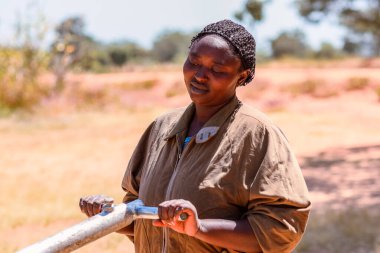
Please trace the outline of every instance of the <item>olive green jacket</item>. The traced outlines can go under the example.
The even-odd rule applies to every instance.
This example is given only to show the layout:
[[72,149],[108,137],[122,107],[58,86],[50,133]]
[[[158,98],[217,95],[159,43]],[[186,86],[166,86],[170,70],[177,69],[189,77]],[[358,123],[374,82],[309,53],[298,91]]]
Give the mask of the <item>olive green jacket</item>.
[[[247,218],[263,252],[289,252],[293,250],[303,235],[310,210],[310,204],[307,187],[298,164],[283,133],[263,114],[256,109],[243,105],[236,97],[213,116],[183,149],[183,143],[194,112],[194,104],[190,105],[186,108],[176,110],[158,118],[150,125],[143,135],[131,158],[122,182],[123,189],[127,192],[123,201],[127,202],[139,198],[148,206],[156,206],[165,200],[176,199],[187,199],[196,207],[199,218],[237,220]],[[168,228],[159,228],[152,226],[152,220],[135,220],[134,235],[135,251],[139,253],[146,252],[154,253],[167,252],[173,253],[238,252],[233,249],[225,249],[176,232]]]

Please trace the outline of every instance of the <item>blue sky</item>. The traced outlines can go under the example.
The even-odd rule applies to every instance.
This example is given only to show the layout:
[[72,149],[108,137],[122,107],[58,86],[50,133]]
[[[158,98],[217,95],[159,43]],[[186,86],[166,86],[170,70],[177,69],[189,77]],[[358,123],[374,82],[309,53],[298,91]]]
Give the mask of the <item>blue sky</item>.
[[[47,19],[52,31],[55,25],[70,16],[79,15],[85,20],[87,33],[104,42],[109,42],[126,39],[134,41],[146,47],[150,47],[155,37],[164,30],[180,30],[188,32],[200,29],[209,23],[226,18],[233,19],[235,12],[241,8],[246,0],[144,0],[100,0],[96,1],[92,0],[0,0],[0,42],[8,42],[12,36],[12,28],[16,22],[17,15],[25,15],[27,9],[32,9],[30,2],[36,4]],[[333,24],[331,20],[318,25],[312,25],[308,24],[298,17],[296,9],[291,0],[275,0],[266,9],[266,19],[254,28],[244,24],[255,36],[259,49],[265,49],[269,47],[268,41],[276,36],[279,32],[296,28],[302,29],[306,34],[307,40],[314,49],[323,41],[328,41],[337,46],[341,45],[340,39],[345,32]],[[52,39],[53,31],[48,36],[48,41]]]

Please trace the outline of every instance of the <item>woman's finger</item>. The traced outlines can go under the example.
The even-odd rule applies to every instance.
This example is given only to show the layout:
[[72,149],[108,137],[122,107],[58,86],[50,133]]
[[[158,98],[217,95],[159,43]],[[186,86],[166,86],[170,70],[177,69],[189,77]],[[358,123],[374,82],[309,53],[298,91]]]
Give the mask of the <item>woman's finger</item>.
[[86,202],[84,202],[83,207],[83,212],[85,213],[87,217],[90,217],[90,215],[88,211],[88,203]]
[[101,204],[113,204],[114,203],[114,199],[111,197],[103,195],[101,195],[103,198],[102,202],[104,202]]
[[89,217],[93,216],[93,203],[91,199],[87,202],[86,209],[87,213]]
[[174,220],[172,219],[174,218],[176,213],[176,208],[178,207],[174,206],[169,206],[168,209],[168,217],[170,220]]
[[153,220],[152,224],[157,227],[167,227],[167,225],[166,225],[160,220]]
[[89,195],[91,196],[87,196],[80,198],[79,204],[80,210],[84,213],[89,217],[90,217],[97,214],[101,212],[102,206],[105,204],[113,204],[114,201],[113,198],[109,197],[105,195]]
[[84,197],[80,198],[79,202],[79,206],[82,213],[86,213],[84,211],[83,204],[84,206],[83,202],[83,198]]
[[161,206],[161,205],[158,207],[160,211],[159,214],[159,216],[161,220],[167,220],[169,219],[168,212],[168,207],[166,206]]
[[101,212],[101,208],[102,204],[96,201],[94,201],[92,207],[92,211],[93,215],[95,215]]

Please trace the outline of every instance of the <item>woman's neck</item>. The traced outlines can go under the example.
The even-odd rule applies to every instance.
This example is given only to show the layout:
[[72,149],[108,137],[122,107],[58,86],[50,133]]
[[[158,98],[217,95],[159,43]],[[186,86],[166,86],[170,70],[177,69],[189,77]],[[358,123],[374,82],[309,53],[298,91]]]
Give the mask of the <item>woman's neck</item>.
[[193,121],[195,121],[199,124],[204,124],[217,112],[225,105],[223,104],[224,105],[212,106],[213,107],[205,106],[200,106],[195,105],[195,113],[193,119]]
[[196,105],[195,103],[195,112],[189,127],[188,135],[191,136],[195,135],[211,117],[227,104],[231,101],[232,97],[231,99],[222,104],[214,106],[208,106]]
[[195,120],[199,122],[204,124],[205,123],[217,112],[222,108],[228,104],[231,100],[233,100],[236,95],[232,96],[223,103],[218,105],[208,106],[204,106],[195,104],[195,113],[193,118],[193,122]]

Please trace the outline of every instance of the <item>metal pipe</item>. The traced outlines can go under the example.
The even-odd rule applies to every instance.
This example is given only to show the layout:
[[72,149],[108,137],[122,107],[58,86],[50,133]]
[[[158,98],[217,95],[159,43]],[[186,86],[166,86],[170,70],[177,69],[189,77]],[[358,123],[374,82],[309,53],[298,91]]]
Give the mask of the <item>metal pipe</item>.
[[63,253],[70,252],[83,246],[108,234],[119,230],[127,226],[132,223],[134,219],[140,218],[149,219],[158,219],[158,209],[155,207],[149,207],[143,206],[143,202],[140,200],[136,200],[125,205],[125,203],[113,206],[109,205],[102,208],[102,212],[80,223],[66,229],[54,235],[36,243],[17,252],[18,253]]

